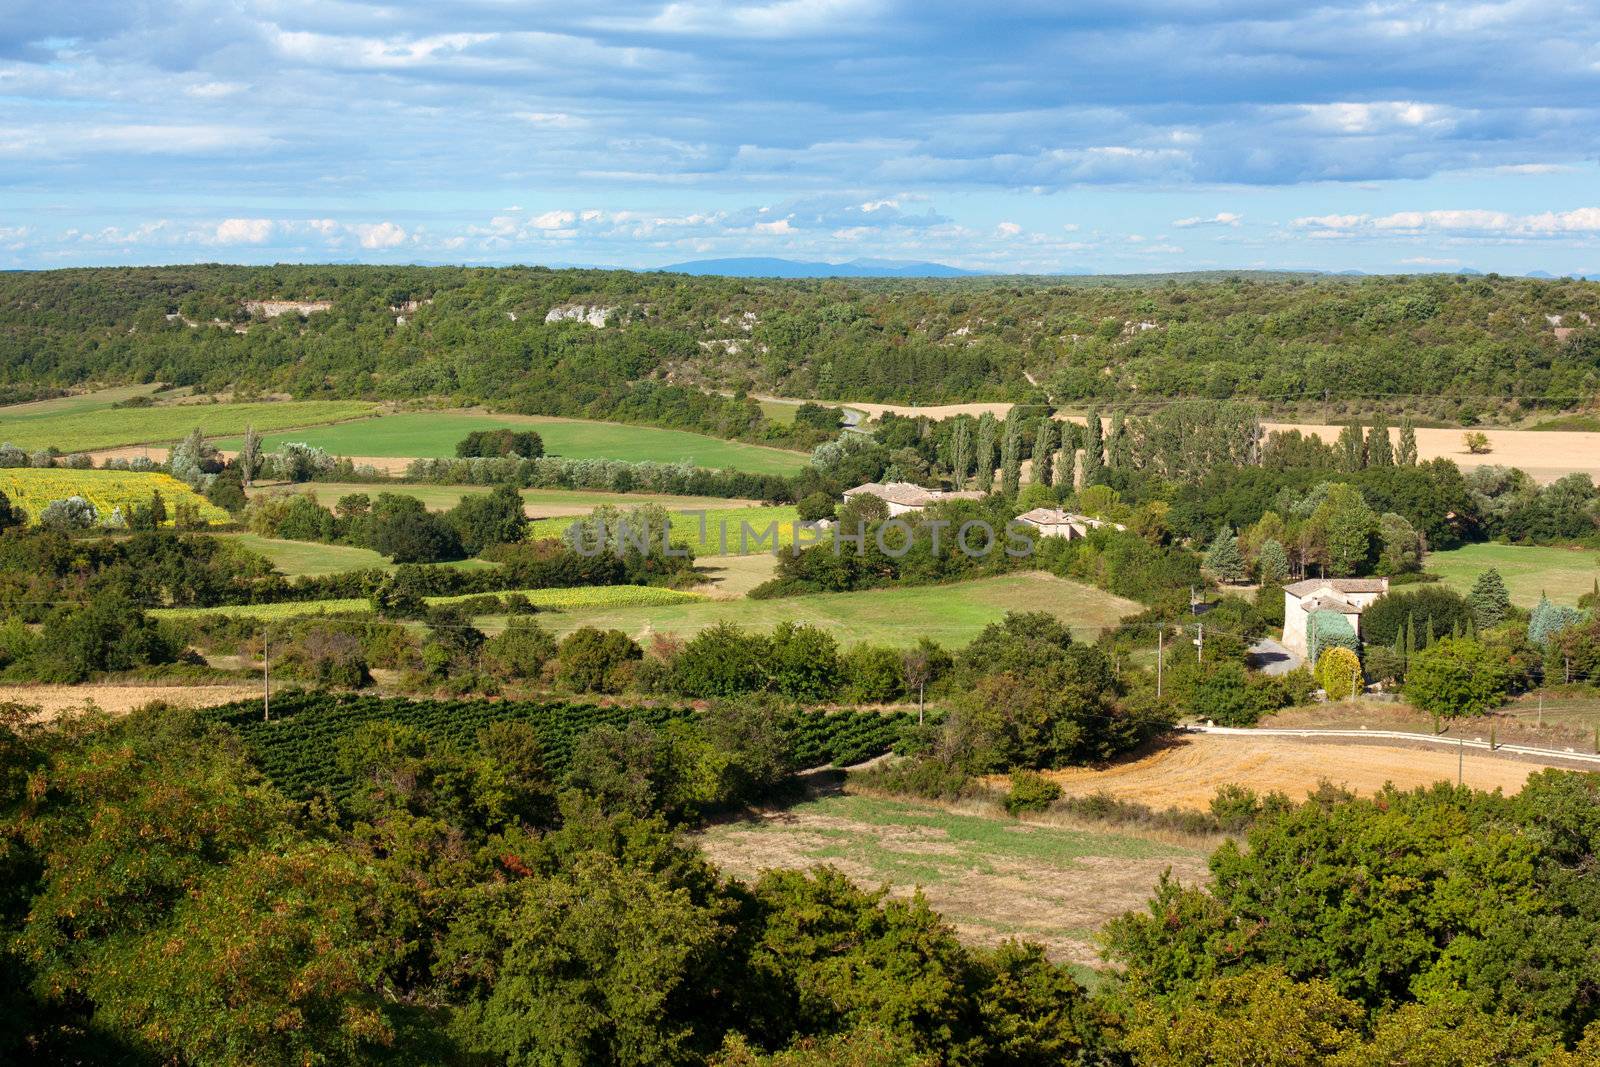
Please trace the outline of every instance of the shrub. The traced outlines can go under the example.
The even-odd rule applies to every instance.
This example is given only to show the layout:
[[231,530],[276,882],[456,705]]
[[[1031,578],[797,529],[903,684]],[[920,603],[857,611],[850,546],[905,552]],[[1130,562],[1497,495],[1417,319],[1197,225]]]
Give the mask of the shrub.
[[483,649],[485,666],[499,676],[515,679],[538,678],[546,663],[556,655],[557,647],[554,638],[535,622],[518,620],[508,625],[506,629],[486,642]]
[[1359,646],[1359,640],[1349,621],[1341,614],[1329,611],[1314,611],[1307,620],[1308,658],[1314,663],[1319,662],[1324,650],[1334,647],[1347,649],[1354,653]]
[[1316,679],[1327,695],[1329,700],[1344,700],[1354,695],[1361,673],[1361,662],[1354,652],[1342,647],[1330,647],[1325,650],[1317,660],[1316,669]]
[[852,772],[850,781],[864,788],[882,792],[938,800],[951,801],[970,795],[975,787],[972,777],[960,767],[932,756],[920,756],[885,763],[869,769]]
[[98,514],[93,505],[80,496],[73,496],[65,499],[52,501],[39,514],[39,524],[48,529],[63,531],[84,530],[91,528],[98,522]]
[[803,522],[813,522],[821,520],[832,520],[835,516],[835,499],[822,491],[806,495],[797,505],[798,519]]
[[618,692],[625,688],[627,677],[626,665],[642,658],[642,648],[617,629],[603,631],[587,626],[570,633],[560,644],[557,655],[557,683],[571,691]]
[[904,664],[902,654],[894,649],[879,645],[859,644],[848,650],[842,658],[842,665],[846,699],[853,703],[887,703],[899,700],[904,693]]
[[1020,769],[1012,772],[1010,788],[1003,801],[1004,806],[1009,814],[1016,816],[1029,812],[1043,811],[1062,796],[1062,790],[1059,784],[1032,770]]

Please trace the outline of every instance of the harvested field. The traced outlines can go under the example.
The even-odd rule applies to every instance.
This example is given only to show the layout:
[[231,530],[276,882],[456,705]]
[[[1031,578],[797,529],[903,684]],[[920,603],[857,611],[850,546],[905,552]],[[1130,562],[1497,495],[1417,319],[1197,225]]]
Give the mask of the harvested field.
[[[1070,768],[1046,773],[1069,795],[1081,796],[1105,790],[1120,799],[1162,808],[1206,809],[1219,786],[1235,783],[1262,792],[1281,791],[1297,802],[1324,780],[1367,795],[1389,782],[1406,789],[1456,779],[1458,754],[1447,749],[1264,737],[1185,735],[1173,737],[1141,756],[1099,768]],[[1468,751],[1463,762],[1465,783],[1476,788],[1518,792],[1529,774],[1542,769],[1536,763]]]
[[865,889],[887,885],[892,895],[907,898],[920,886],[929,903],[968,941],[990,945],[1015,936],[1042,943],[1056,960],[1088,966],[1099,964],[1094,935],[1106,921],[1146,902],[1163,871],[1170,870],[1188,884],[1206,878],[1205,843],[1173,844],[1126,832],[1017,821],[975,807],[969,812],[857,795],[834,795],[708,828],[698,837],[710,860],[729,873],[751,880],[767,869],[832,864]]
[[0,685],[0,702],[40,706],[44,720],[54,719],[64,711],[82,709],[87,701],[110,713],[125,714],[154,700],[187,707],[203,707],[256,697],[262,692],[257,685],[245,684],[161,685],[162,684],[122,684],[48,685]]
[[[1416,428],[1419,459],[1449,458],[1463,469],[1489,465],[1500,465],[1520,468],[1541,484],[1548,484],[1568,474],[1581,472],[1600,479],[1600,433],[1579,431],[1540,431],[1480,428],[1490,442],[1491,452],[1478,455],[1468,454],[1463,442],[1464,429]],[[1341,427],[1310,424],[1265,423],[1267,431],[1295,429],[1307,434],[1317,434],[1330,443],[1337,437]],[[1398,440],[1398,430],[1391,430],[1391,436]]]

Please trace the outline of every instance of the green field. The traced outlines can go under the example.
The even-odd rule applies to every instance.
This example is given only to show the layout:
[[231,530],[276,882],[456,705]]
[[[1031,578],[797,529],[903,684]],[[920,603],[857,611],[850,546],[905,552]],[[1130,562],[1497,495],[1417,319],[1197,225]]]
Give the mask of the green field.
[[[585,609],[589,606],[672,604],[702,601],[699,594],[649,586],[618,585],[526,590],[507,590],[489,594],[465,594],[449,596],[431,596],[423,598],[430,606],[447,605],[485,595],[507,596],[513,593],[523,595],[536,607],[547,610]],[[270,620],[278,620],[327,614],[366,613],[372,610],[371,602],[363,597],[325,600],[208,607],[154,609],[150,615],[164,618],[188,618],[211,615]]]
[[[111,408],[115,404],[140,396],[154,395],[159,386],[156,382],[96,390],[59,397],[0,407],[0,423],[15,420],[30,420]],[[168,398],[186,393],[186,389],[167,393]]]
[[[589,514],[594,508],[609,504],[625,509],[644,504],[659,504],[671,510],[711,510],[750,506],[746,501],[728,498],[639,493],[615,493],[598,491],[551,489],[526,489],[521,492],[528,516],[534,519],[551,517],[570,518]],[[341,496],[363,492],[373,498],[385,492],[417,498],[430,510],[442,511],[454,507],[464,495],[487,494],[492,487],[390,482],[319,482],[294,484],[260,483],[248,492],[252,495],[289,489],[313,493],[324,506],[333,506]]]
[[1558,604],[1575,605],[1580,596],[1592,590],[1600,572],[1600,551],[1494,544],[1474,544],[1455,550],[1431,553],[1427,556],[1425,570],[1441,575],[1444,585],[1463,593],[1468,592],[1480,574],[1491,567],[1497,569],[1505,581],[1513,603],[1524,608],[1534,608],[1542,593]]
[[114,409],[79,398],[63,398],[85,405],[75,408],[15,413],[10,409],[0,409],[0,440],[27,449],[54,447],[68,453],[139,444],[170,444],[198,427],[208,436],[239,434],[249,426],[264,431],[358,418],[377,409],[375,404],[352,401],[305,401],[170,405],[145,408]]
[[[724,620],[749,629],[766,631],[785,621],[811,624],[830,632],[843,646],[863,641],[906,647],[924,635],[953,648],[967,643],[988,623],[1000,620],[1007,611],[1048,611],[1070,624],[1079,637],[1091,638],[1141,606],[1088,586],[1038,573],[1026,573],[944,585],[815,595],[764,600],[711,600],[649,607],[577,608],[540,616],[540,623],[560,635],[585,625],[619,629],[637,639],[653,632],[668,632],[687,637]],[[501,621],[485,619],[485,628],[494,629]]]
[[[671,541],[675,545],[687,545],[698,555],[743,555],[771,552],[774,547],[787,547],[794,543],[798,518],[797,509],[792,506],[759,506],[735,508],[726,507],[699,509],[693,514],[681,514],[689,508],[671,507],[673,513]],[[531,523],[527,539],[563,538],[574,522],[574,518],[548,518]],[[650,530],[651,544],[659,544],[659,533]]]
[[[738,469],[755,473],[786,474],[801,470],[810,458],[804,453],[722,440],[682,431],[613,423],[535,416],[495,415],[459,410],[395,414],[265,437],[264,445],[269,451],[285,441],[303,442],[342,456],[377,457],[453,457],[457,443],[471,431],[503,428],[538,431],[548,455],[582,459],[613,459],[627,461],[685,462],[698,467]],[[216,442],[224,451],[238,447],[237,439]]]
[[[395,564],[373,550],[352,546],[269,538],[250,533],[233,533],[216,535],[236,542],[245,548],[267,558],[280,572],[289,577],[326,575],[364,569],[394,570]],[[441,565],[464,570],[490,569],[498,564],[478,559],[467,559]]]

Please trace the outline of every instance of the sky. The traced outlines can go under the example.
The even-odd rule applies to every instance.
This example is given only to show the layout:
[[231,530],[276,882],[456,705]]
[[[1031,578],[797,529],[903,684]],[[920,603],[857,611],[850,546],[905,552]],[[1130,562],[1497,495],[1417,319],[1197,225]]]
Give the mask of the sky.
[[191,262],[418,262],[588,264],[646,268],[712,256],[924,260],[983,270],[1049,273],[1274,268],[1403,272],[1467,269],[1600,275],[1600,0],[1450,2],[1245,0],[771,0],[759,3],[501,0],[3,0],[0,4],[0,268]]

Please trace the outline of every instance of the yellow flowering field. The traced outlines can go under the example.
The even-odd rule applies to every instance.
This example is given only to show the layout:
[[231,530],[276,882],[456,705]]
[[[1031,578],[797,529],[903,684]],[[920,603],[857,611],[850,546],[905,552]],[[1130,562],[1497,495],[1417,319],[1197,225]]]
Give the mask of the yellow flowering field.
[[115,509],[120,507],[125,518],[134,505],[148,503],[153,492],[159,491],[165,503],[170,524],[178,501],[187,500],[197,507],[200,518],[209,523],[228,522],[229,514],[192,490],[184,483],[166,473],[44,468],[0,468],[0,489],[14,505],[24,508],[33,523],[51,502],[77,496],[83,497],[95,507],[103,524],[107,522]]

